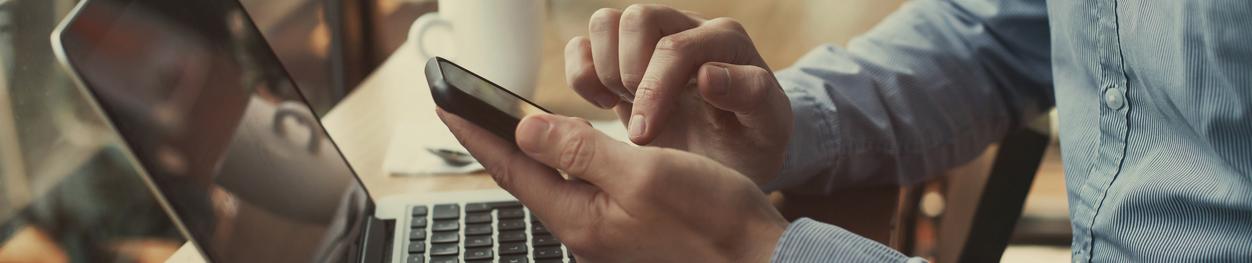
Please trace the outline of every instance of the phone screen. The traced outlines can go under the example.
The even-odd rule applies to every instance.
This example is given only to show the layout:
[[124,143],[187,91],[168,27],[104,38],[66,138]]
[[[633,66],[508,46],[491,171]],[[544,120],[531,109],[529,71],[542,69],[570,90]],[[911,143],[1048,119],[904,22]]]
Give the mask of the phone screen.
[[540,108],[511,92],[471,73],[457,65],[440,59],[440,68],[444,70],[444,79],[453,86],[465,93],[470,95],[487,104],[518,119],[522,119],[527,113],[545,112],[547,111]]

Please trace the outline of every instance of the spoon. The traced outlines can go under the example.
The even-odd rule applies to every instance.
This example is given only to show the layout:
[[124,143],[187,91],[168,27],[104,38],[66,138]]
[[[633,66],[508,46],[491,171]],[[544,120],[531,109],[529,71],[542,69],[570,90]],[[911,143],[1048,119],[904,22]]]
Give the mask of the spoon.
[[477,161],[468,153],[463,151],[444,148],[439,148],[427,147],[426,150],[431,153],[441,158],[447,164],[451,166],[458,167],[469,165]]

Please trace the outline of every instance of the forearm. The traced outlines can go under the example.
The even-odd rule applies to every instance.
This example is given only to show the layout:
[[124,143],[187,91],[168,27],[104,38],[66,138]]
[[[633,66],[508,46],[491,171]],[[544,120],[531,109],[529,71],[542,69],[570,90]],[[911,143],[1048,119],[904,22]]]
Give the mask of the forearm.
[[820,193],[851,186],[883,184],[909,184],[919,182],[972,158],[1025,120],[1040,114],[1053,104],[1048,56],[1046,15],[1042,3],[1022,1],[1003,1],[973,8],[946,1],[919,0],[906,5],[869,33],[851,42],[847,49],[831,46],[817,48],[788,69],[778,73],[778,79],[791,99],[796,120],[782,175],[765,188]]

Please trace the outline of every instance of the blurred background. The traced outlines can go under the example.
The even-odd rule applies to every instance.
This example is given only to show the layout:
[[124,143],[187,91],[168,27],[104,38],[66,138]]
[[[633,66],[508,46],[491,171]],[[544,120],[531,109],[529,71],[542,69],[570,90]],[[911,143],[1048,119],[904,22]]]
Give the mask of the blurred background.
[[[47,262],[139,262],[162,261],[185,241],[120,149],[117,136],[103,126],[100,113],[93,112],[54,59],[49,44],[49,34],[77,0],[0,0],[0,262],[24,261]],[[410,24],[420,15],[439,10],[434,0],[241,0],[286,68],[320,116],[331,109],[404,44]],[[875,25],[904,1],[894,0],[670,1],[650,1],[700,13],[708,17],[732,16],[743,23],[772,69],[782,69],[820,43],[842,44]],[[852,194],[889,196],[890,217],[864,220],[888,223],[890,232],[877,239],[912,254],[946,262],[955,261],[961,242],[946,242],[970,230],[968,217],[958,216],[971,210],[996,157],[994,147],[983,157],[923,186],[889,189],[883,194]],[[1003,260],[1014,262],[1051,262],[1068,260],[1070,239],[1063,174],[1054,142],[1048,143],[1030,191]],[[586,33],[587,18],[601,7],[623,8],[637,1],[601,0],[546,0],[547,12],[536,102],[559,112],[584,112],[591,119],[612,119],[611,112],[594,109],[565,86],[561,59],[565,40]],[[838,205],[840,196],[814,197],[818,208],[839,213],[855,211]],[[972,184],[961,180],[981,175],[983,179]],[[950,227],[956,221],[966,222],[965,226]]]

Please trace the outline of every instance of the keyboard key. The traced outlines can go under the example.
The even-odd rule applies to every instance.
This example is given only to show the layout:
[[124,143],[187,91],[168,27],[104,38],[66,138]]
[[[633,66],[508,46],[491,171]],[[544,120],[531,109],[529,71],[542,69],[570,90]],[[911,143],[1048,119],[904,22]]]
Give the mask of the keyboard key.
[[484,236],[467,236],[464,242],[464,246],[468,248],[481,247],[489,247],[493,245],[493,238],[489,234]]
[[417,217],[423,217],[427,214],[428,210],[427,206],[416,206],[412,208],[412,216]]
[[410,254],[407,261],[405,262],[412,263],[424,263],[425,261],[425,256],[421,254]]
[[491,260],[473,260],[471,261],[466,261],[466,263],[495,263]]
[[500,201],[496,202],[492,202],[488,203],[491,207],[495,209],[512,208],[518,208],[523,207],[521,203],[517,201]]
[[538,234],[533,236],[532,244],[536,247],[549,246],[553,246],[560,245],[560,241],[551,235],[540,235]]
[[432,257],[430,263],[459,263],[459,259],[455,256],[451,256],[449,257]]
[[492,224],[473,224],[471,225],[467,225],[465,231],[464,231],[466,236],[485,235],[489,235],[493,233]]
[[445,219],[458,219],[460,216],[460,209],[459,205],[455,204],[442,204],[434,206],[432,213],[432,218],[436,220]]
[[498,227],[501,231],[512,230],[516,230],[525,229],[526,225],[525,221],[519,220],[501,220]]
[[425,243],[420,241],[415,241],[417,242],[410,242],[408,246],[408,252],[411,253],[424,253],[425,251]]
[[427,235],[427,234],[424,228],[420,228],[416,229],[411,229],[409,235],[409,239],[412,240],[422,240],[426,239]]
[[530,261],[524,256],[508,256],[506,257],[502,257],[500,261],[502,263],[527,263]]
[[536,263],[564,263],[564,261],[560,259],[538,259],[537,258]]
[[504,209],[498,210],[498,217],[501,219],[519,219],[525,217],[525,211],[521,208],[510,208],[508,209]]
[[548,230],[543,224],[539,223],[532,223],[531,230],[532,234],[546,234],[550,232]]
[[459,233],[455,232],[437,232],[431,235],[430,243],[434,244],[445,243],[452,243],[459,242]]
[[449,231],[454,231],[459,230],[459,222],[454,220],[436,220],[432,226],[432,231],[436,232]]
[[547,248],[537,248],[534,250],[533,257],[536,259],[559,259],[563,257],[563,252],[560,247],[549,247]]
[[423,217],[420,217],[416,218],[412,218],[411,221],[411,228],[416,228],[420,229],[426,227],[427,221],[427,219]]
[[499,233],[499,242],[525,242],[527,239],[527,234],[523,231],[507,231]]
[[526,254],[528,250],[526,243],[507,243],[499,245],[499,254],[503,255]]
[[493,221],[492,215],[489,213],[470,213],[466,215],[465,221],[467,224],[480,223],[489,223]]
[[435,256],[439,256],[456,255],[460,252],[458,244],[436,244],[431,246],[430,251],[430,255]]
[[465,251],[464,260],[475,260],[490,259],[494,258],[494,254],[491,248],[480,248],[476,249],[468,249]]
[[482,212],[486,212],[491,210],[492,206],[488,203],[469,203],[465,205],[465,210],[467,213]]

